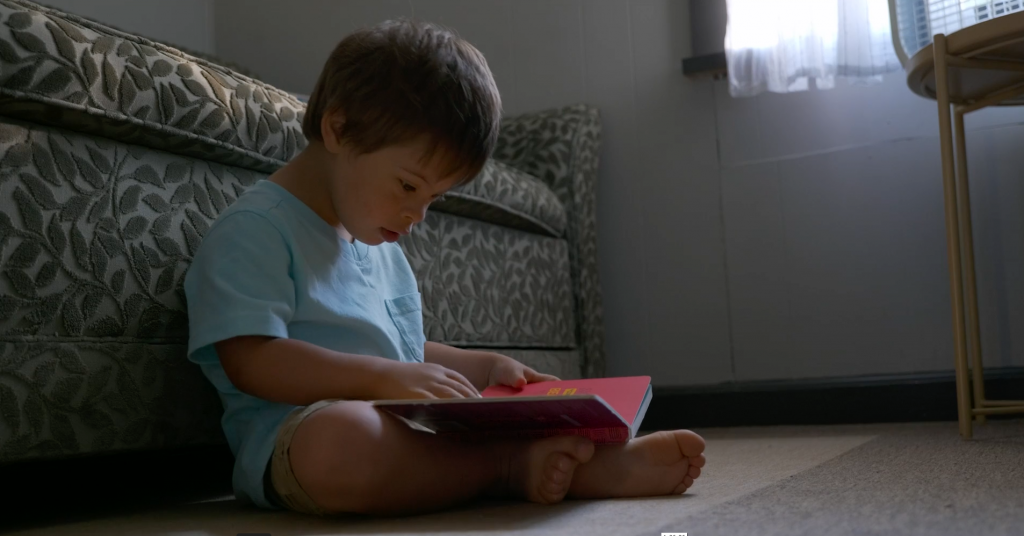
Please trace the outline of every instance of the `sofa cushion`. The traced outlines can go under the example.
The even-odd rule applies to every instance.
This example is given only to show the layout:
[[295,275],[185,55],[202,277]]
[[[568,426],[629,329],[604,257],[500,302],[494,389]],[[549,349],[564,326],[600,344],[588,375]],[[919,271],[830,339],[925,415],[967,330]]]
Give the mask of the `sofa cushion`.
[[213,219],[261,174],[46,126],[0,118],[0,353],[0,460],[117,450],[223,442],[218,420],[222,411],[215,389],[184,356],[188,325],[181,284],[196,247]]
[[573,262],[573,286],[579,330],[577,337],[581,345],[581,360],[584,366],[584,377],[603,377],[605,367],[603,314],[597,257],[597,175],[601,134],[600,114],[596,107],[580,104],[503,118],[498,142],[492,157],[543,180],[566,207],[568,218],[566,237],[570,245],[570,257]]
[[3,402],[3,423],[0,427],[0,463],[116,451],[224,444],[226,440],[220,425],[223,408],[217,392],[197,367],[185,358],[186,344],[155,340],[148,342],[32,338],[13,342],[0,342],[0,365],[5,373],[0,382],[0,398]]
[[567,241],[452,215],[432,212],[399,242],[415,273],[423,300],[424,330],[428,340],[459,346],[477,346],[511,348],[571,349],[576,346],[570,261]]
[[565,208],[550,188],[539,179],[503,163],[490,159],[481,172],[471,183],[452,190],[445,198],[434,203],[431,209],[555,237],[564,237],[567,219]]
[[304,106],[288,93],[162,44],[115,30],[97,23],[22,0],[2,0],[0,8],[0,114],[43,123],[234,166],[272,172],[300,151],[306,143],[300,129]]
[[181,283],[192,257],[211,222],[246,188],[263,175],[243,169],[212,165],[204,161],[45,126],[0,118],[0,252],[4,252],[0,266],[4,277],[0,279],[0,333],[7,337],[106,337],[184,340],[188,334]]

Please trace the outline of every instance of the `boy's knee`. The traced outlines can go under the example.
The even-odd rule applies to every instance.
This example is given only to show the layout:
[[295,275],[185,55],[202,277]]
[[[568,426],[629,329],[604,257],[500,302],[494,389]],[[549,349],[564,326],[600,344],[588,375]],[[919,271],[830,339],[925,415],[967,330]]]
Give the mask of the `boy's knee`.
[[370,403],[361,401],[347,401],[330,405],[310,415],[297,429],[290,450],[290,460],[297,479],[310,498],[323,508],[333,512],[365,512],[373,507],[369,502],[374,494],[368,492],[386,478],[386,449],[383,444],[384,425],[377,411]]

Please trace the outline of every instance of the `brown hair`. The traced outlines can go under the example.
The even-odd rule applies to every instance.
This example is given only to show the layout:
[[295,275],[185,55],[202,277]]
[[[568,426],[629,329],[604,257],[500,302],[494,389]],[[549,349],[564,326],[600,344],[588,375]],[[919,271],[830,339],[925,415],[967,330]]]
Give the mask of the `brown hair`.
[[338,111],[344,114],[345,121],[338,135],[361,155],[387,146],[411,141],[423,135],[429,136],[427,160],[441,149],[446,175],[461,172],[465,174],[460,182],[467,182],[477,175],[495,146],[501,114],[500,96],[484,57],[478,50],[449,30],[434,24],[402,19],[384,22],[346,36],[331,53],[311,94],[303,121],[303,132],[308,139],[322,140],[321,123],[324,113]]

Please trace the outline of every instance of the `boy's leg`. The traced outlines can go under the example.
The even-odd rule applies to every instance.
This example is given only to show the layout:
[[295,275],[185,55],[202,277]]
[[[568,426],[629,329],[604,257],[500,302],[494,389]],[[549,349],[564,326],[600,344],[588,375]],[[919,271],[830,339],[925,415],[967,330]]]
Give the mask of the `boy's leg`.
[[289,447],[291,468],[300,486],[316,504],[328,511],[376,514],[408,514],[435,511],[485,495],[524,498],[535,502],[550,503],[560,501],[568,490],[576,466],[593,456],[594,446],[590,441],[579,437],[558,437],[532,442],[494,442],[478,444],[454,442],[409,427],[403,422],[363,401],[340,401],[309,414],[296,428]]

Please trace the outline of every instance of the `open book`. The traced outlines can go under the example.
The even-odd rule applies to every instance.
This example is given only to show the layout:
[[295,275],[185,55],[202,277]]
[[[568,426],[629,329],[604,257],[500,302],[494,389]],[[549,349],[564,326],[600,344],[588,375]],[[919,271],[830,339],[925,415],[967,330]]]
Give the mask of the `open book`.
[[482,398],[383,400],[373,401],[374,405],[397,416],[414,428],[461,440],[535,438],[559,435],[577,435],[587,437],[598,444],[626,442],[635,436],[650,402],[652,394],[649,376],[636,376],[540,382],[528,384],[520,389],[503,386],[492,386],[481,392]]

